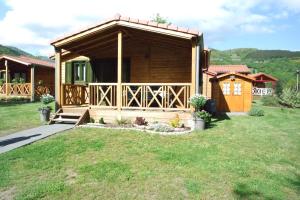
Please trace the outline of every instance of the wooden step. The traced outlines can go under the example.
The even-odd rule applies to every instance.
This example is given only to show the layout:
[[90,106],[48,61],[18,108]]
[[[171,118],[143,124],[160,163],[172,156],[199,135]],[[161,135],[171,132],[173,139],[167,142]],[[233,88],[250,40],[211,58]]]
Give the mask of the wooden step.
[[63,118],[54,118],[56,119],[52,119],[52,121],[59,122],[70,122],[77,123],[78,119]]
[[64,117],[67,116],[75,117],[79,117],[83,114],[79,113],[59,113],[56,115]]

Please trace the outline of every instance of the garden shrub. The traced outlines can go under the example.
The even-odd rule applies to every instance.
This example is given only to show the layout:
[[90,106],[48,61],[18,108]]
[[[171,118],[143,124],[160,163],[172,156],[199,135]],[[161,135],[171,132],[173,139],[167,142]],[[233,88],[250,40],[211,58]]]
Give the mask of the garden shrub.
[[300,92],[295,90],[296,89],[288,88],[284,88],[281,95],[280,94],[279,103],[281,104],[288,107],[295,108],[299,108],[300,106]]
[[103,117],[102,116],[99,120],[99,124],[105,124]]
[[176,117],[174,119],[170,120],[170,125],[174,128],[178,128],[182,126],[181,122],[180,124],[180,119],[178,114],[176,114]]
[[275,106],[273,107],[279,106],[278,98],[275,96],[265,96],[261,98],[261,101],[264,106]]
[[128,119],[124,118],[119,118],[121,119],[117,119],[115,120],[117,125],[125,125],[130,123],[130,121]]
[[142,125],[146,125],[149,123],[144,119],[146,118],[140,117],[136,117],[136,119],[134,123],[137,125],[142,126]]
[[90,118],[90,123],[95,123],[95,119],[94,118]]
[[200,118],[205,121],[206,124],[208,124],[212,121],[211,120],[212,115],[206,111],[202,110],[202,111],[195,112],[195,116],[196,118]]
[[250,116],[264,116],[264,111],[262,109],[256,108],[255,107],[251,109],[248,113]]
[[196,95],[192,96],[189,100],[189,104],[195,108],[195,111],[199,111],[203,109],[205,105],[207,100],[206,97],[205,97],[201,95]]

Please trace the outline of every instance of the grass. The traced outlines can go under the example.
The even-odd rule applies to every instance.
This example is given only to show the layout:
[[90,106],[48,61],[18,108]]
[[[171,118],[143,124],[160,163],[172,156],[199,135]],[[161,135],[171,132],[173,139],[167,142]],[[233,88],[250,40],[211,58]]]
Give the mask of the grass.
[[215,119],[211,127],[203,132],[197,132],[183,136],[163,136],[132,131],[78,128],[49,138],[25,147],[0,155],[0,193],[12,193],[15,199],[159,199],[298,199],[300,194],[300,125],[299,120],[300,110],[285,109],[261,106],[258,102],[255,106],[264,110],[266,114],[261,117],[243,116]]
[[41,123],[39,117],[38,109],[40,105],[40,103],[39,102],[31,103],[18,103],[10,102],[8,103],[0,102],[0,137],[17,131],[29,128],[32,128],[41,125]]

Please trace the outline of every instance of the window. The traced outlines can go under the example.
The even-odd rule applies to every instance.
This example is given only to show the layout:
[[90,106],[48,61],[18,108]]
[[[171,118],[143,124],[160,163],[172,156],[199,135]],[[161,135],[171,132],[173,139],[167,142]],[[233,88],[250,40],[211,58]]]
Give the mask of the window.
[[230,95],[230,83],[223,83],[223,94],[226,95]]
[[234,95],[241,95],[241,83],[234,83]]
[[73,63],[74,79],[74,81],[86,81],[86,63],[81,61],[76,61],[74,62]]

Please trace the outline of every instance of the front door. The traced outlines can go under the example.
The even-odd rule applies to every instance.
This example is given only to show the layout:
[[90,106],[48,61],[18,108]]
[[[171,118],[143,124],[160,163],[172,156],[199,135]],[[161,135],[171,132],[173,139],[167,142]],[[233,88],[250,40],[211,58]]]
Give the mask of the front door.
[[[95,78],[97,82],[104,83],[116,83],[117,81],[117,59],[113,58],[108,58],[106,59],[97,59],[92,61],[92,64],[93,70],[95,73]],[[124,60],[123,58],[122,69],[122,82],[129,82],[130,80],[130,60],[125,58]]]
[[243,112],[244,110],[244,105],[243,86],[243,82],[239,80],[224,80],[219,83],[222,90],[222,94],[223,98],[221,98],[220,106],[222,111],[229,112]]

